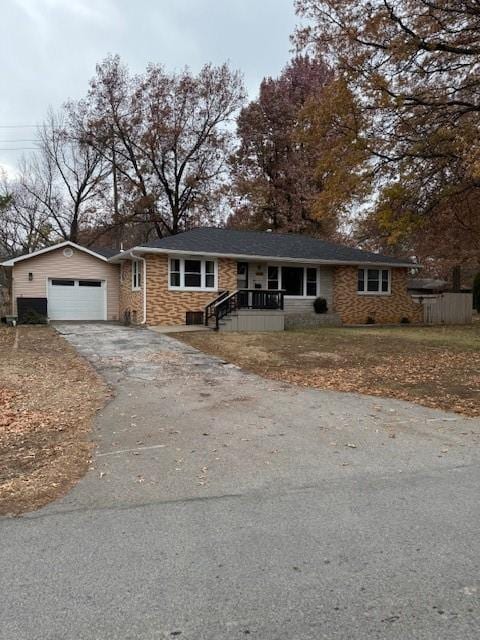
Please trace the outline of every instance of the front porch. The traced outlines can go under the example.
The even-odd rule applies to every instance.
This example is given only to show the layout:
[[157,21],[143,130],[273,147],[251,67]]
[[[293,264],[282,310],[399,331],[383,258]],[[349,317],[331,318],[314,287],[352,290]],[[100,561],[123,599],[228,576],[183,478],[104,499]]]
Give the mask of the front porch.
[[326,299],[328,308],[332,310],[333,302],[333,278],[334,268],[329,266],[298,262],[246,261],[238,261],[237,266],[237,289],[242,289],[262,291],[282,291],[284,295],[284,309],[286,313],[308,313],[313,311],[313,301],[320,296]]
[[314,312],[313,300],[306,300],[302,305],[300,300],[295,300],[296,304],[288,305],[289,299],[285,294],[284,290],[260,289],[239,289],[231,293],[227,291],[222,292],[218,297],[205,307],[204,314],[204,326],[217,330],[230,331],[282,331],[286,328],[304,327],[313,327],[323,325],[330,325],[337,326],[341,323],[337,315],[333,313],[318,314]]

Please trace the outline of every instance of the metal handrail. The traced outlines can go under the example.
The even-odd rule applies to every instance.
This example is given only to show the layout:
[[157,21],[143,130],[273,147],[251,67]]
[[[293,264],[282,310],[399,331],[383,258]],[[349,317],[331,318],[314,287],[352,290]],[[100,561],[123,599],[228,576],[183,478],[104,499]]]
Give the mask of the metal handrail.
[[204,322],[205,326],[208,326],[209,319],[215,316],[215,306],[221,302],[225,297],[229,295],[229,290],[224,290],[219,293],[219,295],[204,308]]

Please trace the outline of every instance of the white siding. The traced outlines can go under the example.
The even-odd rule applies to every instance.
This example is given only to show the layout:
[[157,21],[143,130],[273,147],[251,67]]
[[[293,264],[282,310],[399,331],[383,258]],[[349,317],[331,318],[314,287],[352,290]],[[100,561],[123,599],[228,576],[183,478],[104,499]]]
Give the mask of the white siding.
[[249,283],[248,288],[255,289],[255,284],[260,284],[262,289],[267,289],[267,263],[249,262],[249,268],[248,277]]

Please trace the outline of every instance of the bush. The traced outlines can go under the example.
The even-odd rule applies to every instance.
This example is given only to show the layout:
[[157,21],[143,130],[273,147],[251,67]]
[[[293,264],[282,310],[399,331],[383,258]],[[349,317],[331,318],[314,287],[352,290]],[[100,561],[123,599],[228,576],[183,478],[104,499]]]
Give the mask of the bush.
[[322,314],[327,312],[328,310],[328,306],[327,301],[325,298],[319,297],[317,298],[316,298],[313,304],[315,312],[318,314]]
[[401,318],[400,323],[403,324],[408,324],[410,323],[410,319],[409,318],[404,316],[404,317]]
[[476,311],[480,313],[480,272],[477,274],[474,279],[473,286],[473,306],[476,310]]
[[366,324],[375,324],[375,318],[371,316],[368,316],[366,320]]

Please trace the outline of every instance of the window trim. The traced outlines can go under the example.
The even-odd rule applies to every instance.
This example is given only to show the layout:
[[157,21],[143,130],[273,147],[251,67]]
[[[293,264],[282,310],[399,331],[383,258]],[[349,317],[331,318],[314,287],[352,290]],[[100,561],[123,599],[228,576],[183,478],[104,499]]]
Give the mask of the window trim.
[[[215,258],[207,256],[203,257],[195,256],[184,256],[168,255],[168,290],[173,291],[202,292],[214,292],[218,290],[218,260]],[[201,287],[184,286],[185,278],[185,261],[200,261]],[[172,260],[178,260],[180,264],[180,286],[171,285],[171,276],[172,270],[171,268]],[[207,274],[206,267],[206,262],[212,262],[214,266],[214,287],[206,287],[206,278]],[[173,271],[173,273],[178,273],[177,271]],[[210,272],[208,275],[212,275]]]
[[142,288],[142,272],[140,264],[141,260],[132,260],[132,291],[140,291]]
[[[379,267],[363,267],[359,266],[357,272],[357,295],[366,296],[390,296],[391,294],[392,272],[391,268]],[[368,270],[374,270],[379,272],[379,291],[368,291]],[[388,291],[382,291],[381,288],[383,279],[382,274],[383,270],[388,272]],[[363,270],[363,276],[364,290],[362,291],[358,289],[358,272]]]
[[[282,275],[282,271],[284,267],[294,267],[303,268],[303,287],[304,295],[292,295],[286,294],[284,295],[290,299],[297,299],[302,300],[307,299],[314,300],[321,295],[320,278],[320,267],[316,265],[307,264],[301,265],[290,263],[267,263],[267,289],[268,287],[268,267],[278,267],[278,282],[279,290],[283,290]],[[307,295],[307,269],[316,269],[316,295]]]

